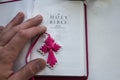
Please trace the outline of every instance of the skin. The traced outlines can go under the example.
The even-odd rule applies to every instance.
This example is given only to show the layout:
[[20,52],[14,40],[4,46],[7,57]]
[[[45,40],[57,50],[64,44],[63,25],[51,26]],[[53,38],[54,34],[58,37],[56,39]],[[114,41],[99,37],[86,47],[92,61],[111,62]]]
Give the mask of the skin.
[[19,54],[20,56],[20,52],[25,45],[27,41],[38,35],[42,34],[46,31],[46,27],[40,25],[43,19],[42,16],[39,15],[24,22],[23,23],[24,18],[24,14],[21,12],[19,12],[15,17],[14,19],[9,22],[11,23],[9,23],[4,27],[0,26],[0,80],[27,80],[33,76],[40,71],[44,69],[46,64],[44,60],[42,59],[37,59],[32,61],[27,64],[22,68],[19,71],[15,72],[13,71],[13,67],[16,60],[18,56]]

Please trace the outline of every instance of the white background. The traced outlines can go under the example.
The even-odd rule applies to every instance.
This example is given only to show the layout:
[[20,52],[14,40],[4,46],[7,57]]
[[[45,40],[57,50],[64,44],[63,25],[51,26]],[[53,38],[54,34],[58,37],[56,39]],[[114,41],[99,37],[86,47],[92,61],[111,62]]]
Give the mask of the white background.
[[88,6],[88,29],[89,53],[89,79],[87,80],[120,80],[120,46],[120,0],[89,0],[87,4]]

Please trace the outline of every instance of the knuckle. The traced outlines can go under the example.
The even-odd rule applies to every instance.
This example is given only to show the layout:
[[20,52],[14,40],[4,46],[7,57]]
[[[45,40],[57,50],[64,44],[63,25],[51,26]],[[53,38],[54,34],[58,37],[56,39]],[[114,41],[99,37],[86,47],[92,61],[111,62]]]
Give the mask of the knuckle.
[[21,27],[17,26],[12,29],[14,33],[15,32],[17,32],[21,29],[19,28]]
[[28,33],[23,30],[20,30],[18,33],[19,37],[22,38],[26,39],[30,39],[30,36],[27,34]]
[[13,64],[15,60],[16,56],[14,55],[9,55],[14,52],[5,47],[0,47],[0,62],[8,64]]
[[21,29],[18,33],[18,34],[20,37],[24,37],[25,35],[24,31],[22,30]]

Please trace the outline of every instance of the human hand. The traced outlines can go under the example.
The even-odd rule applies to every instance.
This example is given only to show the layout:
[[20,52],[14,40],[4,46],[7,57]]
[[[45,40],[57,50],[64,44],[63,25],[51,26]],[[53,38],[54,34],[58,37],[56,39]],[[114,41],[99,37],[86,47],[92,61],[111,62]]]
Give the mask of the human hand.
[[7,25],[6,26],[5,28],[1,27],[0,28],[0,80],[27,80],[33,76],[35,74],[43,69],[44,69],[44,68],[46,64],[44,60],[42,59],[37,59],[30,62],[21,69],[18,71],[14,73],[13,68],[15,62],[22,49],[27,41],[39,34],[41,34],[45,32],[46,31],[46,27],[41,26],[39,25],[42,21],[42,17],[39,15],[24,22],[23,23],[24,18],[24,14],[21,12],[19,12],[13,20]]

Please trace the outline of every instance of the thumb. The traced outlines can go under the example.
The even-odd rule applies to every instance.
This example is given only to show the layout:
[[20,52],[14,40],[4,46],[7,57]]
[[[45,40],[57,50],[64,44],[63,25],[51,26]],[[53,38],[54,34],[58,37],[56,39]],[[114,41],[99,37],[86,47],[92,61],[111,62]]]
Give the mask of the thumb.
[[25,66],[17,72],[12,75],[8,80],[28,80],[29,79],[37,73],[45,68],[46,64],[45,60],[41,59],[38,59],[34,60],[30,62]]

